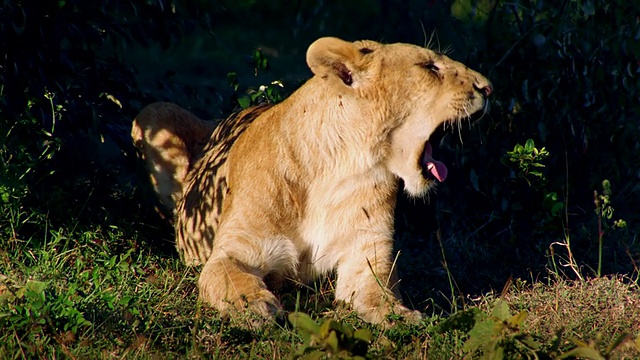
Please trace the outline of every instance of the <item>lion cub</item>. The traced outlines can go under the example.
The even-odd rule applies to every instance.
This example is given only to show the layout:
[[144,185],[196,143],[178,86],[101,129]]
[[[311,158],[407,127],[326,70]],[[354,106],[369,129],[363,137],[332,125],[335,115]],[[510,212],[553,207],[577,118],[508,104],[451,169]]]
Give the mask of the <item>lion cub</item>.
[[381,323],[391,314],[401,315],[408,321],[418,321],[422,315],[401,305],[392,264],[395,195],[401,178],[407,194],[418,197],[425,195],[435,182],[446,179],[446,165],[432,158],[429,138],[433,131],[444,123],[456,123],[484,109],[493,87],[485,77],[440,53],[409,44],[382,44],[371,41],[348,42],[335,38],[321,38],[309,46],[306,58],[314,76],[282,103],[251,108],[238,113],[225,120],[214,129],[185,110],[172,104],[156,103],[145,108],[133,122],[132,136],[149,164],[153,184],[161,200],[175,213],[177,248],[186,264],[204,264],[198,283],[202,299],[223,313],[246,308],[267,318],[282,309],[278,299],[266,286],[264,277],[305,281],[336,271],[335,299],[348,302],[366,322]]

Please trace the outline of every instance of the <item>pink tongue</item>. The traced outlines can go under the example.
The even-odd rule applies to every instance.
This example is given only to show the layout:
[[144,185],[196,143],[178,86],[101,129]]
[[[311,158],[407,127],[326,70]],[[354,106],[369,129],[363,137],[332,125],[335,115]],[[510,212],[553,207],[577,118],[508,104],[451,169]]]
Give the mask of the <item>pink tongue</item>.
[[423,153],[422,164],[427,171],[440,182],[443,182],[447,176],[448,170],[445,164],[439,161],[432,158],[432,148],[429,142],[427,142]]

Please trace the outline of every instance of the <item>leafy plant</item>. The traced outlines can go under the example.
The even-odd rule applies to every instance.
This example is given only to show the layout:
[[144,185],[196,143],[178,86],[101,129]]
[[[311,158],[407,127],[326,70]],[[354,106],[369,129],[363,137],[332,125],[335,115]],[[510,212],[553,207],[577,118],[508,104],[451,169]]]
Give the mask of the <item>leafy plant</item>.
[[594,341],[586,342],[574,339],[574,347],[566,351],[561,350],[563,329],[557,330],[554,338],[548,343],[543,343],[536,339],[528,332],[523,330],[522,326],[528,315],[527,311],[521,311],[516,314],[512,315],[506,302],[500,299],[495,303],[490,315],[483,312],[477,313],[475,325],[469,332],[469,337],[464,346],[464,350],[470,354],[480,354],[482,359],[492,360],[513,359],[568,359],[581,358],[593,360],[602,360],[609,359],[613,352],[625,343],[632,343],[632,347],[640,345],[640,338],[634,339],[630,334],[622,333],[608,345],[599,337]]
[[91,322],[84,317],[83,312],[78,309],[79,305],[82,301],[82,297],[78,294],[76,285],[72,285],[64,292],[57,294],[52,291],[47,291],[48,286],[47,282],[29,280],[25,285],[11,291],[6,292],[0,296],[0,326],[20,334],[31,337],[37,334],[50,332],[54,334],[69,331],[74,335],[83,328],[90,326]]
[[633,336],[623,333],[607,345],[600,337],[593,341],[586,342],[576,339],[573,340],[576,346],[576,347],[557,356],[557,359],[573,359],[578,358],[592,360],[606,360],[611,358],[613,352],[622,345],[630,342],[640,350],[640,336],[633,342]]
[[[64,110],[63,106],[54,101],[55,94],[46,91],[43,95],[30,99],[24,112],[12,122],[0,123],[0,226],[3,230],[0,233],[12,239],[16,239],[20,231],[27,223],[38,223],[39,212],[27,203],[27,198],[33,194],[33,186],[44,179],[48,175],[40,173],[39,169],[49,166],[53,158],[61,148],[61,142],[56,134],[55,125]],[[36,115],[39,111],[39,107],[47,103],[50,107],[48,113],[52,120],[50,128],[38,128]]]
[[[59,224],[67,219],[116,217],[117,211],[109,212],[110,202],[131,199],[133,190],[134,155],[127,129],[140,104],[148,102],[148,98],[137,85],[134,69],[116,54],[115,48],[131,46],[144,47],[153,42],[167,47],[186,32],[200,17],[187,15],[193,8],[188,4],[175,6],[164,1],[152,2],[136,0],[106,0],[92,4],[76,0],[66,0],[37,4],[2,0],[0,15],[0,66],[3,70],[0,74],[0,226],[0,233],[11,232],[10,236],[28,238],[39,230],[44,221],[34,220],[36,214],[47,214],[48,219]],[[121,209],[134,208],[122,205]]]
[[609,180],[606,179],[602,181],[602,193],[598,193],[598,191],[594,189],[594,196],[595,212],[597,216],[598,228],[598,259],[597,276],[601,276],[602,262],[603,239],[606,231],[610,229],[623,229],[627,227],[626,222],[622,219],[611,221],[613,217],[614,209],[611,204],[611,184]]
[[498,299],[490,315],[481,313],[474,326],[469,332],[469,338],[464,345],[464,350],[470,353],[482,352],[482,359],[503,359],[525,357],[523,358],[537,357],[540,349],[541,345],[537,342],[528,334],[524,332],[520,328],[527,316],[527,311],[521,311],[515,315],[511,315],[509,310],[508,303]]
[[[274,104],[280,102],[285,99],[284,88],[284,84],[279,80],[275,80],[265,85],[261,85],[256,88],[249,87],[242,93],[237,94],[240,86],[237,72],[231,72],[227,74],[227,80],[236,93],[234,99],[240,108],[245,109],[249,107],[263,103],[270,103]],[[253,66],[254,76],[258,76],[259,72],[268,70],[268,59],[260,49],[256,49],[252,54],[250,58]]]
[[305,343],[299,350],[297,354],[298,358],[309,360],[314,359],[318,359],[326,355],[336,358],[345,359],[363,359],[370,358],[368,351],[369,344],[373,338],[371,332],[365,329],[361,329],[355,330],[351,325],[330,319],[326,319],[320,325],[304,313],[296,312],[289,314],[289,321],[298,331]]
[[545,167],[544,161],[551,155],[545,147],[537,148],[533,140],[529,138],[524,145],[516,144],[512,151],[508,151],[502,159],[504,164],[508,166],[517,172],[517,177],[525,180],[529,186],[543,192],[542,208],[547,211],[550,218],[557,218],[561,213],[564,208],[564,202],[560,200],[557,192],[546,190],[547,180],[541,169]]
[[545,147],[539,149],[535,147],[535,143],[532,139],[528,139],[524,145],[518,144],[515,145],[513,150],[506,153],[506,157],[504,163],[516,170],[519,178],[525,179],[531,187],[533,179],[537,182],[544,182],[545,180],[544,176],[540,169],[546,166],[541,162],[550,156]]

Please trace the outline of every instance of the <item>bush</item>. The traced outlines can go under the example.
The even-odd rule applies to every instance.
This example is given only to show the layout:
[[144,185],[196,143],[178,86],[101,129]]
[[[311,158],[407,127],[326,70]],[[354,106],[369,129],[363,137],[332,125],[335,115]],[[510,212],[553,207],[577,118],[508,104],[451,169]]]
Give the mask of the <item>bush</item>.
[[3,216],[0,221],[16,223],[16,214],[44,213],[51,220],[64,222],[84,216],[96,220],[115,215],[117,208],[132,209],[121,202],[131,200],[137,176],[136,158],[129,136],[130,122],[142,105],[151,101],[137,85],[134,70],[117,57],[113,47],[142,46],[155,42],[167,46],[194,25],[189,12],[165,1],[102,1],[97,4],[83,1],[53,1],[42,3],[5,1],[0,12],[0,43],[2,63],[0,98],[0,190],[2,213],[13,213],[11,222]]

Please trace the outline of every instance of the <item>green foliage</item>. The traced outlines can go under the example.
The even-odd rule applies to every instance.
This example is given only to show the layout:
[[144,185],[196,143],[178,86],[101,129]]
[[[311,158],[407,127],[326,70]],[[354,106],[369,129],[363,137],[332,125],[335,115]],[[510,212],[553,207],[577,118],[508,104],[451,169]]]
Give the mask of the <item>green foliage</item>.
[[0,296],[0,326],[13,332],[27,336],[30,340],[35,336],[40,336],[48,332],[55,334],[68,331],[75,335],[79,329],[85,328],[92,325],[78,308],[83,300],[76,285],[72,285],[64,293],[46,292],[48,283],[29,280],[26,284]]
[[[493,355],[503,353],[509,359],[528,353],[534,342],[541,345],[536,352],[542,360],[545,354],[553,358],[566,354],[570,358],[596,352],[606,358],[616,358],[624,348],[635,347],[640,341],[622,333],[634,331],[633,316],[614,316],[637,313],[638,292],[611,293],[609,298],[621,302],[614,306],[606,299],[594,300],[578,293],[566,301],[581,302],[585,313],[569,313],[572,322],[583,318],[585,329],[572,329],[568,333],[590,341],[569,343],[558,335],[554,340],[531,335],[540,329],[525,329],[523,311],[512,317],[506,304],[496,304],[495,309],[486,313],[476,307],[470,307],[444,320],[439,316],[432,316],[417,327],[399,323],[390,329],[368,324],[366,329],[352,316],[337,321],[328,316],[316,321],[301,313],[293,313],[288,317],[293,327],[267,323],[258,328],[224,319],[217,313],[198,301],[197,270],[183,267],[179,258],[164,257],[153,254],[148,245],[131,236],[133,230],[110,227],[89,229],[57,229],[39,235],[47,240],[39,244],[0,238],[0,329],[0,358],[9,358],[18,354],[26,358],[99,358],[105,354],[120,358],[295,358],[456,358],[471,357],[464,347],[466,340],[478,347],[472,356],[482,357],[491,348]],[[550,302],[567,293],[567,288],[548,288],[540,286],[546,290],[528,308],[532,309],[527,319],[541,326]],[[298,300],[309,305],[309,311],[316,313],[331,311],[313,301]],[[607,325],[605,337],[593,336],[594,326],[604,320]],[[567,314],[554,312],[563,326],[567,322]],[[323,289],[313,296],[331,297]],[[611,316],[605,309],[625,310]],[[613,283],[602,282],[603,288],[611,290]],[[627,352],[632,359],[639,352]]]
[[[556,359],[573,359],[604,360],[610,359],[614,350],[628,342],[633,342],[633,337],[628,334],[624,333],[615,338],[608,346],[600,337],[594,341],[585,342],[575,339],[574,340],[576,347],[568,351],[558,355]],[[640,336],[636,340],[634,345],[640,349]]]
[[305,343],[298,351],[297,357],[303,359],[319,359],[326,355],[332,358],[347,359],[363,359],[370,358],[368,351],[369,344],[373,338],[372,334],[366,329],[360,329],[356,330],[349,324],[330,319],[324,320],[321,325],[317,323],[307,315],[299,312],[289,314],[289,321],[298,331]]
[[[279,80],[275,80],[268,84],[260,86],[256,88],[249,87],[242,93],[237,93],[241,86],[236,72],[231,72],[226,75],[230,85],[233,89],[235,93],[233,99],[241,109],[245,109],[255,105],[266,103],[270,103],[274,104],[280,102],[285,99],[284,88],[284,84]],[[267,58],[260,49],[256,49],[251,56],[251,61],[253,65],[254,74],[257,78],[259,72],[268,70],[268,62]]]
[[[6,1],[0,3],[0,68],[0,161],[0,227],[12,237],[29,237],[44,221],[35,220],[37,214],[48,214],[50,221],[62,222],[84,216],[93,220],[114,217],[117,213],[103,208],[110,203],[130,200],[135,189],[131,180],[135,171],[135,155],[129,136],[130,121],[143,103],[150,102],[137,86],[134,71],[113,52],[114,46],[144,46],[152,42],[162,43],[166,47],[185,32],[176,30],[190,27],[196,20],[190,19],[191,5],[179,6],[164,1],[152,2],[140,0],[105,0],[96,4],[77,0],[56,1],[41,3]],[[7,230],[9,222],[17,227]]]
[[[0,235],[15,239],[22,228],[29,223],[33,224],[39,221],[40,217],[36,209],[28,207],[25,203],[26,198],[30,195],[32,184],[36,184],[44,179],[48,175],[37,172],[41,168],[50,165],[52,158],[57,154],[61,147],[61,140],[55,136],[55,123],[61,119],[61,115],[65,110],[63,106],[54,102],[55,94],[46,91],[43,95],[28,100],[26,111],[13,122],[0,122],[0,215]],[[53,120],[49,129],[37,127],[38,121],[32,112],[37,112],[38,105],[50,104],[49,115]],[[50,169],[50,175],[56,169]]]
[[537,181],[544,181],[545,179],[542,173],[539,169],[545,166],[542,161],[546,159],[549,155],[548,151],[543,147],[539,149],[535,147],[535,143],[532,139],[528,139],[524,146],[520,144],[516,144],[513,150],[506,153],[505,163],[513,168],[517,171],[518,177],[525,179],[531,187],[532,182],[529,178],[533,178]]
[[558,217],[561,213],[564,208],[564,204],[559,197],[558,192],[549,192],[544,196],[542,205],[544,210],[548,211],[549,214],[553,217]]
[[502,163],[509,167],[517,174],[517,178],[524,179],[528,186],[542,193],[542,197],[540,215],[544,224],[551,223],[560,216],[565,204],[559,197],[557,192],[547,190],[548,181],[544,173],[541,171],[545,166],[543,162],[551,155],[545,147],[537,148],[533,139],[528,139],[524,145],[516,144],[512,151],[507,151],[506,155],[502,157]]
[[[438,198],[454,199],[464,204],[446,209],[461,215],[455,220],[479,231],[473,241],[481,241],[480,247],[493,246],[497,241],[505,245],[505,252],[521,254],[511,262],[504,254],[495,256],[505,263],[505,277],[520,269],[523,261],[539,265],[538,257],[548,251],[551,242],[570,234],[576,254],[581,260],[577,265],[594,264],[597,258],[588,252],[598,235],[583,229],[594,229],[592,211],[593,198],[585,195],[600,187],[601,179],[609,179],[620,191],[616,196],[616,216],[625,220],[631,233],[637,233],[640,188],[636,169],[640,168],[640,146],[636,140],[640,133],[637,122],[640,105],[636,100],[640,90],[640,44],[637,40],[640,24],[630,13],[637,13],[637,4],[621,0],[604,3],[592,1],[565,1],[560,4],[528,0],[513,2],[497,1],[457,0],[451,3],[450,13],[456,20],[460,40],[453,55],[479,68],[490,78],[496,89],[492,97],[492,109],[464,139],[464,144],[483,144],[455,150],[460,160],[461,181],[457,182],[453,174],[447,181],[450,191],[439,189]],[[609,248],[603,255],[609,264],[607,271],[628,272],[636,269],[625,253],[638,254],[637,243],[620,233],[610,239]],[[530,145],[518,139],[536,139]],[[533,148],[546,151],[542,158]],[[497,160],[508,166],[507,172]],[[456,247],[468,247],[466,243]]]
[[594,197],[595,211],[599,219],[605,221],[601,223],[605,228],[599,230],[604,231],[615,228],[622,229],[627,227],[626,221],[622,219],[619,219],[611,221],[613,218],[614,209],[611,204],[611,194],[612,196],[611,184],[609,180],[606,179],[602,181],[602,193],[599,193],[596,189],[594,192]]
[[597,216],[598,224],[598,259],[597,276],[601,276],[602,271],[603,239],[606,232],[612,229],[626,229],[627,226],[625,220],[621,219],[610,221],[613,217],[614,209],[611,204],[610,198],[612,193],[610,181],[606,179],[602,181],[602,195],[595,189],[594,196],[595,212]]
[[609,359],[613,352],[623,344],[633,342],[634,338],[628,334],[622,333],[609,344],[605,344],[599,336],[595,341],[586,342],[574,339],[575,346],[571,349],[566,351],[561,351],[563,329],[556,331],[556,336],[547,343],[543,343],[536,339],[527,331],[523,330],[523,325],[528,315],[527,311],[521,311],[514,315],[511,314],[508,304],[502,300],[497,300],[490,314],[482,312],[476,313],[475,324],[468,334],[468,338],[464,345],[464,350],[469,354],[481,354],[482,359],[500,360],[505,359],[568,359],[581,358],[593,360]]
[[284,99],[283,90],[284,86],[281,81],[274,81],[266,85],[261,85],[256,89],[248,88],[245,93],[237,98],[238,105],[243,109],[256,105],[264,103],[278,103]]
[[464,346],[465,351],[472,353],[482,350],[483,359],[504,359],[527,358],[536,357],[537,353],[541,346],[538,342],[534,341],[531,336],[521,331],[521,326],[527,316],[527,312],[523,311],[511,316],[507,302],[498,300],[489,316],[482,314],[477,320],[474,326],[469,333],[469,337]]
[[466,0],[456,0],[452,2],[451,9],[451,15],[456,18],[463,21],[480,25],[484,24],[487,21],[492,10],[495,6],[495,1],[489,0],[472,1]]

